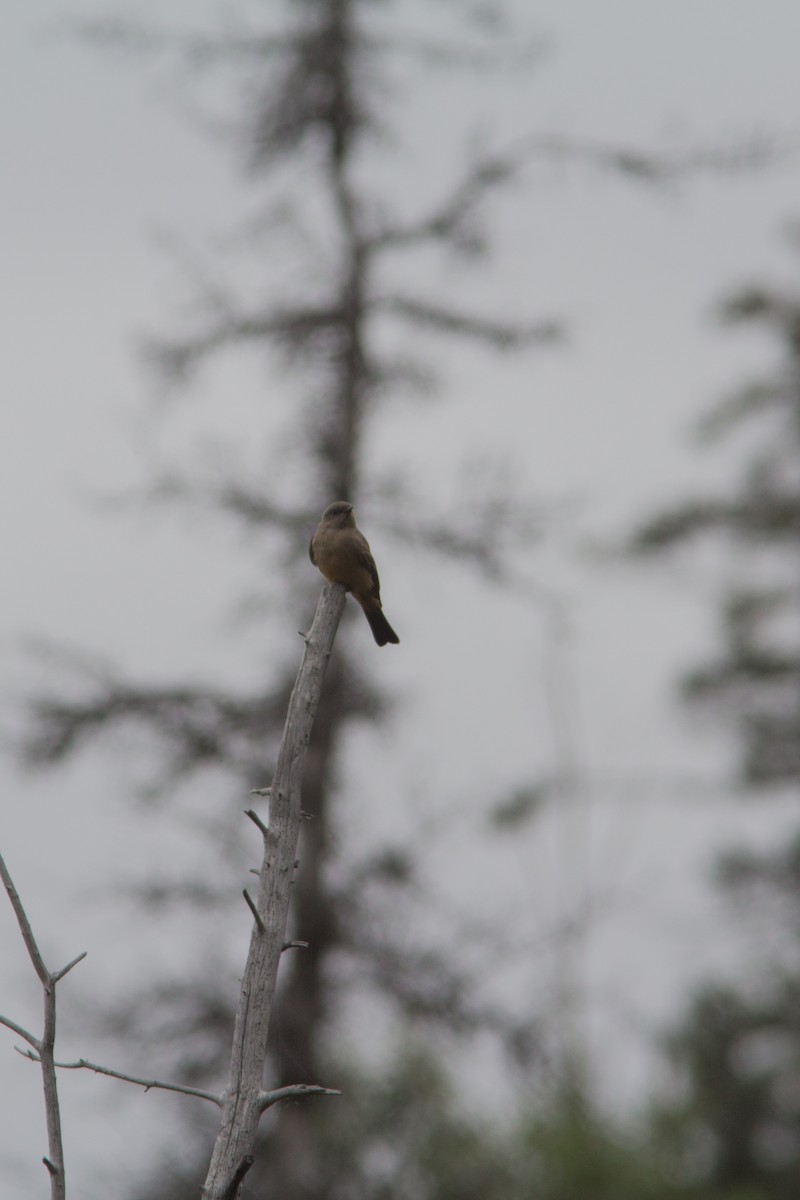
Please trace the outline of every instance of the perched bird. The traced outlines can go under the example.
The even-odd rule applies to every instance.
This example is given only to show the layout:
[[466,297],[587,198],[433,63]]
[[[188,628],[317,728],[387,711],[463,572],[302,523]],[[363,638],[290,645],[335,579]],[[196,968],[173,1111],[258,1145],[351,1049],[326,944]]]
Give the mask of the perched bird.
[[309,553],[311,561],[329,582],[343,584],[360,604],[370,625],[376,643],[380,646],[399,643],[399,639],[384,615],[381,604],[378,571],[367,540],[356,526],[352,503],[337,501],[328,506],[310,542]]

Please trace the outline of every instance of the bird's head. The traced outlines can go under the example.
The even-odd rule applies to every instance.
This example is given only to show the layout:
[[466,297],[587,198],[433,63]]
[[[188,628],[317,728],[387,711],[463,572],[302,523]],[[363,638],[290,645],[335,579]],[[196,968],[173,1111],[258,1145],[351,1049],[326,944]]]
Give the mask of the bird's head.
[[355,520],[353,514],[353,505],[345,501],[338,501],[329,505],[323,514],[322,520],[327,523],[337,528],[355,527]]

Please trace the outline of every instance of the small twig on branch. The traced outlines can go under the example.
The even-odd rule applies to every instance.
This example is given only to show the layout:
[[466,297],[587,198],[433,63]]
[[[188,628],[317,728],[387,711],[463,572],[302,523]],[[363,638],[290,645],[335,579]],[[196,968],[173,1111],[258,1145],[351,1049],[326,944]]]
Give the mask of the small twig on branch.
[[268,827],[254,810],[250,809],[245,810],[245,814],[257,827],[261,832],[265,839],[269,837],[269,829]]
[[243,889],[243,896],[250,910],[259,929],[262,934],[266,931],[266,927],[264,921],[255,904],[248,892],[247,889]]
[[60,981],[69,971],[86,957],[88,952],[82,952],[78,955],[64,967],[53,974],[53,981],[56,982]]
[[319,1085],[312,1085],[299,1084],[290,1085],[267,1092],[260,1093],[258,1099],[259,1108],[262,1112],[277,1103],[286,1099],[299,1098],[318,1095],[333,1096],[338,1096],[342,1094],[340,1090],[327,1088]]
[[292,949],[304,949],[309,948],[309,942],[298,940],[292,940],[283,943],[282,951],[286,951]]
[[0,854],[0,876],[12,906],[31,962],[42,985],[44,996],[44,1025],[42,1037],[38,1039],[8,1018],[0,1018],[0,1022],[28,1042],[35,1049],[21,1052],[41,1065],[48,1137],[48,1154],[43,1161],[50,1175],[52,1200],[65,1200],[66,1193],[62,1135],[54,1053],[56,1030],[56,985],[72,968],[86,956],[84,951],[58,971],[50,973],[43,960],[18,893],[4,861]]

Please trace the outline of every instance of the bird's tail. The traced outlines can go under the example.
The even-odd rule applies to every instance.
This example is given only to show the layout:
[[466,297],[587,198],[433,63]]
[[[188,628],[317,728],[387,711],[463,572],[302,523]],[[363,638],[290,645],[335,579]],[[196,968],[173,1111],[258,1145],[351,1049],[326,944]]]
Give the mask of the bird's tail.
[[377,645],[382,646],[388,643],[399,644],[399,638],[389,623],[379,603],[373,602],[362,605]]

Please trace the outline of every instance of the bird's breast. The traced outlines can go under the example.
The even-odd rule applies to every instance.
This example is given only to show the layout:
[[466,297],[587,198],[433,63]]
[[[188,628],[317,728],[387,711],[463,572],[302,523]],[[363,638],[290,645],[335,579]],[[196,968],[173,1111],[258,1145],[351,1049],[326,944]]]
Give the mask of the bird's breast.
[[312,545],[315,563],[322,574],[329,582],[342,584],[355,593],[370,592],[372,588],[372,579],[364,564],[363,555],[359,550],[357,531],[341,530],[327,530],[323,528],[317,531],[313,538]]

